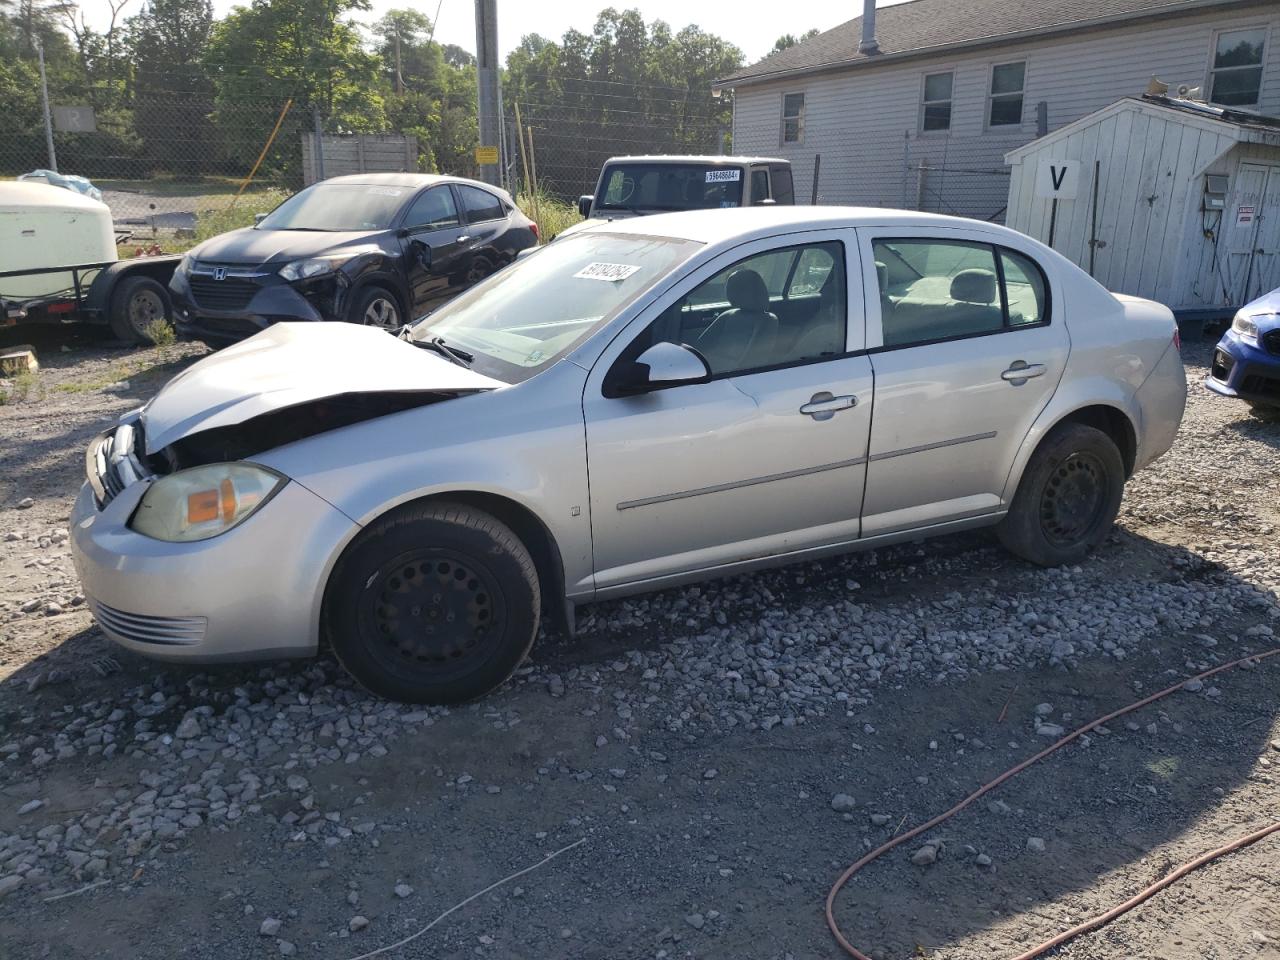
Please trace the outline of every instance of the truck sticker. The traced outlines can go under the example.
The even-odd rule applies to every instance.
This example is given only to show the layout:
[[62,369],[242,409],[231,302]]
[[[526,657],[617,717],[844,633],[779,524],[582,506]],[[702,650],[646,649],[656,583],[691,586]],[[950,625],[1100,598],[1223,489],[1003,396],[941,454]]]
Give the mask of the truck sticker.
[[741,178],[741,169],[730,168],[729,169],[707,170],[705,179],[705,183],[728,182],[739,181]]
[[632,275],[641,268],[637,265],[632,265],[602,262],[592,262],[573,275],[576,278],[613,282],[624,280]]

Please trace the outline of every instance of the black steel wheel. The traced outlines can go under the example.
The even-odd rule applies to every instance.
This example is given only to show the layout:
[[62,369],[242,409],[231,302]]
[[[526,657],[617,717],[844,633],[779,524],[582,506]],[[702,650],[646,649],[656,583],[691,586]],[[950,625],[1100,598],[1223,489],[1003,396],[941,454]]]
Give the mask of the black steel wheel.
[[155,342],[158,333],[165,325],[172,327],[172,306],[168,291],[156,280],[143,276],[133,276],[122,279],[112,293],[108,320],[113,332],[118,339],[134,344],[150,344]]
[[1077,562],[1105,540],[1119,511],[1126,476],[1123,459],[1114,441],[1103,431],[1080,423],[1066,423],[1054,428],[1041,442],[1027,464],[1007,515],[996,529],[1001,541],[1011,552],[1038,565],[1051,566]]
[[324,628],[338,658],[360,683],[378,695],[407,702],[456,703],[478,698],[504,682],[524,659],[532,643],[540,615],[538,577],[526,547],[507,526],[488,514],[460,504],[430,502],[400,510],[365,530],[347,550],[332,577],[325,599]]

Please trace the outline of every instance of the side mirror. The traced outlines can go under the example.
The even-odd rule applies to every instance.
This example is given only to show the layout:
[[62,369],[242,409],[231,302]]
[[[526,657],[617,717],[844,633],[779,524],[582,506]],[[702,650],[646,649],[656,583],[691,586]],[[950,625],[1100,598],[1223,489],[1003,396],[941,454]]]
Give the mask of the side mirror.
[[254,225],[256,226],[262,222],[269,214],[265,212],[254,213]]
[[636,394],[686,384],[705,382],[711,377],[710,367],[700,353],[688,346],[669,342],[661,342],[646,349],[632,364],[633,375],[628,376],[619,386],[619,393]]
[[595,197],[591,195],[583,195],[578,198],[577,208],[580,215],[584,218],[588,217]]

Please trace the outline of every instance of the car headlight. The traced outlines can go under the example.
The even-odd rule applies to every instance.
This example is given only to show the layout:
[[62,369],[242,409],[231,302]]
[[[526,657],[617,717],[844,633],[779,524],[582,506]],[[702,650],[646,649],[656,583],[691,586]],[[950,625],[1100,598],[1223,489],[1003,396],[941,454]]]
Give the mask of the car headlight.
[[171,542],[189,542],[207,539],[223,533],[244,521],[273,496],[287,481],[284,477],[268,469],[247,463],[219,463],[184,470],[165,476],[151,483],[128,525],[135,531],[155,539]]
[[1256,339],[1258,332],[1256,321],[1242,313],[1237,313],[1234,317],[1232,325],[1233,332],[1240,336]]
[[295,261],[289,263],[280,268],[279,275],[287,281],[293,281],[309,279],[330,273],[337,269],[347,258],[313,258]]

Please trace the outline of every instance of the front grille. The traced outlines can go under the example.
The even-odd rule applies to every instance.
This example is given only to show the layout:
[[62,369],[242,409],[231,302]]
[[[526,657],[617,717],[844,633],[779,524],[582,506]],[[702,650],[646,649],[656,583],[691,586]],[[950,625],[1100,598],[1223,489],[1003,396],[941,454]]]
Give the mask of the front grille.
[[1215,350],[1211,367],[1211,373],[1212,377],[1224,383],[1228,381],[1235,362],[1231,356],[1220,350]]
[[1280,378],[1273,378],[1255,374],[1244,376],[1239,389],[1240,393],[1247,395],[1272,397],[1280,399]]
[[126,640],[138,643],[157,645],[192,645],[203,641],[207,626],[207,617],[166,617],[127,613],[91,599],[90,606],[95,617],[104,630]]
[[121,424],[91,444],[86,455],[86,474],[97,498],[100,507],[104,507],[129,485],[142,477],[149,476],[151,472],[139,457],[137,451],[145,449],[141,420],[135,419]]
[[189,279],[189,285],[192,297],[197,306],[206,309],[218,311],[233,311],[245,308],[260,288],[254,280],[242,277],[227,276],[222,280],[216,280],[211,276],[193,274]]
[[1280,355],[1280,328],[1266,332],[1261,338],[1264,349],[1268,352],[1273,354]]

